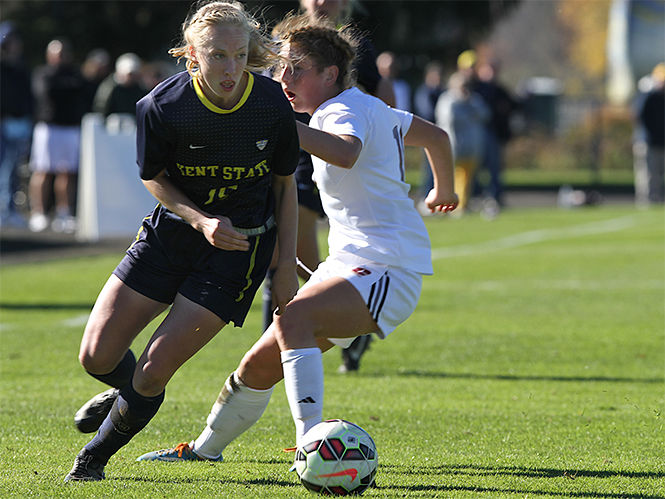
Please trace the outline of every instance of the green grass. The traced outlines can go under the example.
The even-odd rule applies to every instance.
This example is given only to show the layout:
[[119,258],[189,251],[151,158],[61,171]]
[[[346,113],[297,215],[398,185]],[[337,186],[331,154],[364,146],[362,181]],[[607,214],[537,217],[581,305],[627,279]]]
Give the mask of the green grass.
[[[473,215],[459,219],[427,218],[435,259],[435,275],[426,279],[417,312],[386,341],[374,341],[357,375],[338,375],[339,352],[327,353],[325,417],[342,417],[363,425],[376,439],[380,457],[378,488],[367,491],[366,497],[466,497],[624,498],[665,497],[664,419],[665,405],[665,219],[663,210],[637,210],[623,206],[568,210],[544,209],[508,210],[491,223]],[[109,462],[106,481],[88,484],[63,484],[76,453],[90,438],[75,431],[71,418],[78,407],[103,386],[85,374],[77,362],[78,345],[87,313],[120,254],[5,267],[0,270],[0,497],[211,497],[285,498],[312,497],[288,470],[290,456],[280,451],[293,443],[293,428],[283,388],[279,385],[262,421],[224,451],[225,463],[136,463],[137,455],[197,436],[224,379],[256,338],[261,320],[258,300],[243,329],[226,329],[177,373],[168,387],[166,401],[153,421]],[[134,347],[138,353],[148,336],[144,333]]]

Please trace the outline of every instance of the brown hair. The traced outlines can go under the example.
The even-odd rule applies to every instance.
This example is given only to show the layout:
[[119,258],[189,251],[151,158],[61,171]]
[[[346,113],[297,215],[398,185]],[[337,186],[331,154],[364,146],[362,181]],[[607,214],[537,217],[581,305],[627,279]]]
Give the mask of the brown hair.
[[275,47],[270,37],[265,34],[260,23],[250,14],[246,11],[241,3],[233,0],[227,1],[216,1],[200,4],[196,11],[185,20],[182,25],[182,40],[180,45],[170,49],[168,53],[179,60],[185,58],[187,71],[193,76],[198,70],[198,64],[191,60],[188,47],[194,46],[201,41],[203,31],[209,27],[221,24],[229,24],[243,28],[249,34],[249,48],[247,69],[255,71],[261,71],[274,65],[278,58]]
[[[290,14],[274,28],[273,33],[279,40],[281,44],[289,44],[311,60],[320,72],[325,67],[334,65],[340,70],[336,83],[347,89],[354,83],[355,77],[353,67],[358,41],[358,36],[349,24],[338,29],[325,18],[312,18],[306,15],[296,15]],[[296,61],[287,61],[292,64]]]

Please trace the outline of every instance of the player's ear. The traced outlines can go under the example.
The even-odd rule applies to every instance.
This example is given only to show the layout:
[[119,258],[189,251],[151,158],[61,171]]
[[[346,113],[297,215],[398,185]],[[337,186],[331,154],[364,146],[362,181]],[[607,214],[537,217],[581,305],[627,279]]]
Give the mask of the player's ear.
[[187,48],[189,55],[190,60],[193,62],[198,64],[198,62],[199,62],[197,58],[196,51],[193,45],[188,45]]
[[324,77],[324,81],[327,86],[330,86],[335,84],[337,80],[339,73],[339,69],[336,65],[332,65],[327,67],[323,69]]

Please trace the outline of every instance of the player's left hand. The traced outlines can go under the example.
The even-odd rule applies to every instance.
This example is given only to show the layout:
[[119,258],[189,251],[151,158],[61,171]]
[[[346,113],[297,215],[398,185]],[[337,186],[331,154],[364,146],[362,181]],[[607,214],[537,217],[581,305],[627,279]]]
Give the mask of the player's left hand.
[[432,189],[428,194],[424,201],[431,213],[439,212],[448,213],[456,209],[459,203],[458,197],[456,193],[444,194],[439,194],[436,190]]
[[272,280],[272,291],[273,305],[275,308],[275,312],[278,316],[283,312],[286,306],[296,294],[299,288],[299,282],[296,271],[295,258],[293,263],[285,263],[276,267]]

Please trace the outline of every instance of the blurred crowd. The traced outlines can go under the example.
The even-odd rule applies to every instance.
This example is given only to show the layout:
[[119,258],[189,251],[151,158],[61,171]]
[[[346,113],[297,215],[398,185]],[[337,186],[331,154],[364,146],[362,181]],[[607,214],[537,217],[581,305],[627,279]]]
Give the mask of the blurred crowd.
[[[69,41],[55,38],[45,47],[45,64],[30,69],[23,59],[23,38],[10,21],[0,22],[0,227],[26,227],[35,233],[47,230],[70,233],[76,230],[76,203],[82,117],[88,113],[100,113],[106,118],[119,115],[134,115],[135,103],[178,68],[164,61],[149,62],[132,53],[122,54],[114,60],[105,48],[93,49],[81,64],[75,63]],[[426,64],[419,84],[413,87],[401,76],[400,57],[389,51],[381,52],[376,59],[376,66],[383,80],[391,83],[394,96],[393,105],[436,123],[450,133],[455,160],[456,190],[461,198],[457,216],[470,209],[477,210],[490,219],[496,216],[504,205],[503,173],[505,148],[513,135],[512,124],[516,113],[520,113],[520,100],[500,82],[500,61],[490,57],[480,57],[473,49],[459,53],[454,70],[447,72],[441,62],[433,60]],[[663,140],[665,64],[661,64],[639,82],[639,90],[633,110],[635,129],[633,145],[636,203],[644,205],[665,202],[665,192]],[[415,200],[422,214],[429,214],[422,201],[432,186],[431,173],[423,156],[420,184]]]
[[117,115],[129,115],[133,120],[136,102],[173,71],[167,63],[142,61],[135,53],[125,53],[113,60],[107,50],[100,48],[91,51],[80,65],[74,60],[71,44],[67,39],[52,39],[45,48],[45,64],[35,68],[28,68],[23,57],[23,39],[12,23],[7,21],[0,23],[0,181],[0,227],[28,228],[35,233],[49,229],[56,232],[73,233],[76,229],[76,203],[82,117],[88,113],[100,113],[106,118]]

